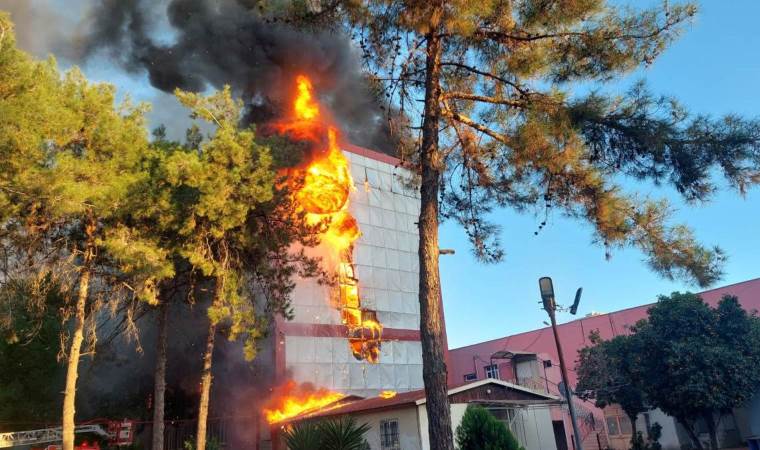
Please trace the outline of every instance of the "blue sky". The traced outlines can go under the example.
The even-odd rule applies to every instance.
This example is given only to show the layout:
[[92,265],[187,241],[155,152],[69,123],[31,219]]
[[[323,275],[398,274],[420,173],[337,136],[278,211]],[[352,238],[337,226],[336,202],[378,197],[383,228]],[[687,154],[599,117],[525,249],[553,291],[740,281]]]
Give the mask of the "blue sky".
[[[582,286],[584,291],[578,315],[584,315],[592,311],[606,312],[651,302],[659,295],[678,290],[700,290],[697,286],[665,280],[648,269],[640,252],[634,249],[614,252],[611,261],[605,261],[604,250],[591,244],[591,228],[584,223],[563,218],[554,214],[538,237],[533,234],[542,218],[502,211],[493,216],[503,228],[502,238],[506,251],[505,261],[495,265],[481,265],[471,256],[466,237],[454,223],[444,224],[441,229],[441,248],[455,248],[457,255],[441,257],[441,272],[449,345],[453,348],[544,326],[547,314],[540,309],[537,280],[543,275],[552,276],[559,303],[570,303],[576,288]],[[644,78],[653,92],[675,96],[693,112],[718,116],[727,113],[736,113],[751,117],[760,117],[760,35],[757,31],[757,21],[760,17],[760,3],[756,0],[702,1],[699,15],[677,42],[647,70],[640,71],[618,82],[622,85]],[[669,189],[638,186],[639,192],[668,198],[676,209],[675,219],[690,225],[704,244],[720,246],[729,256],[724,278],[716,286],[723,285],[760,277],[760,189],[755,188],[742,198],[734,192],[722,191],[707,205],[686,205]],[[560,313],[558,319],[564,321],[573,319],[568,313]]]
[[[456,347],[540,327],[547,316],[539,307],[537,279],[545,275],[553,277],[559,303],[569,303],[577,287],[585,288],[578,315],[593,311],[608,312],[653,301],[657,295],[679,290],[699,290],[696,286],[664,280],[649,270],[643,262],[643,255],[635,249],[614,252],[611,261],[605,261],[604,250],[591,244],[591,229],[587,224],[552,215],[538,237],[533,234],[543,219],[502,210],[493,217],[503,228],[502,240],[507,253],[503,263],[483,266],[472,257],[465,236],[455,224],[445,223],[441,229],[441,247],[455,249],[457,254],[441,258],[441,271],[449,345]],[[699,16],[679,40],[651,67],[618,81],[614,86],[622,88],[633,81],[644,78],[653,92],[677,96],[692,112],[716,115],[735,113],[751,117],[760,117],[760,33],[756,32],[760,11],[760,0],[703,0]],[[678,210],[674,219],[691,225],[703,243],[721,246],[729,256],[724,278],[717,286],[760,277],[760,189],[755,188],[743,199],[733,192],[721,191],[710,204],[686,206],[671,190],[639,185],[639,193],[668,198]],[[87,64],[83,69],[89,77],[113,83],[136,99],[162,104],[161,111],[151,118],[154,123],[168,123],[186,117],[173,98],[150,87],[145,78],[124,75],[102,59]],[[76,21],[87,2],[66,0],[0,0],[0,8],[12,6],[26,11],[31,23],[48,21],[45,5],[53,5],[70,13],[64,19],[59,17],[57,22]],[[642,6],[656,0],[619,0],[614,3]],[[30,28],[26,34],[29,50],[40,35]],[[572,315],[559,314],[559,321],[570,320]],[[37,47],[46,48],[46,44],[37,42]],[[35,52],[44,56],[45,50]]]

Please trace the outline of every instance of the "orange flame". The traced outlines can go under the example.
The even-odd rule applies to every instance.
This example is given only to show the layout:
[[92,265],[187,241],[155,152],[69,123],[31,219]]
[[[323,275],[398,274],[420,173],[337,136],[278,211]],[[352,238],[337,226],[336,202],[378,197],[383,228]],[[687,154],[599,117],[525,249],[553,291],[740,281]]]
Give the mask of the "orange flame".
[[324,408],[342,399],[346,395],[324,389],[313,389],[308,385],[297,386],[295,382],[291,380],[276,390],[281,391],[275,394],[275,396],[263,410],[264,416],[269,424],[278,423],[301,414]]
[[329,224],[323,236],[323,240],[334,254],[333,261],[338,261],[339,307],[343,323],[348,329],[349,344],[355,358],[375,363],[379,361],[382,326],[376,316],[376,312],[362,308],[357,279],[354,274],[353,261],[353,244],[361,235],[357,221],[348,210],[349,196],[353,183],[350,172],[349,162],[340,149],[338,129],[321,117],[320,107],[315,100],[311,81],[304,75],[296,76],[296,96],[293,102],[292,120],[274,125],[279,132],[289,134],[298,139],[310,141],[316,148],[313,159],[304,170],[304,183],[296,194],[296,199],[307,215],[307,219],[313,224],[325,222]]
[[385,399],[389,399],[394,398],[397,394],[397,392],[392,390],[386,390],[381,392],[380,391],[379,397]]
[[297,118],[303,120],[314,120],[319,114],[319,107],[313,99],[312,90],[312,83],[306,76],[300,75],[296,77],[296,79],[298,94],[294,103],[294,107]]

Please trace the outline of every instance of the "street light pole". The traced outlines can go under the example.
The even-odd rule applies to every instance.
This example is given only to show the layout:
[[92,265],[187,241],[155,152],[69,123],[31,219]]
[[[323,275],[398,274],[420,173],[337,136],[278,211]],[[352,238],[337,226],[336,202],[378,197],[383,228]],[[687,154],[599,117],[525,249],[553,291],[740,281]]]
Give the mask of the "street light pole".
[[[555,314],[556,310],[556,304],[554,296],[553,284],[551,278],[547,277],[542,277],[539,281],[543,305],[549,316],[557,349],[562,379],[565,387],[565,394],[567,399],[569,412],[573,429],[575,446],[576,450],[583,450],[581,439],[572,398],[572,389],[570,385],[560,340],[558,333]],[[576,295],[576,307],[580,295]]]

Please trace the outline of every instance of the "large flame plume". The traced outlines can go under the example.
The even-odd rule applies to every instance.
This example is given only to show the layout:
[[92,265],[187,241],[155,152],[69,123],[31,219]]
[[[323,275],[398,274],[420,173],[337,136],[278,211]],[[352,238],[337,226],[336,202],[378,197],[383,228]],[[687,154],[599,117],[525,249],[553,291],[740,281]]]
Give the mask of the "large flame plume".
[[326,223],[327,227],[322,239],[332,254],[328,261],[337,262],[338,289],[337,298],[342,321],[346,327],[350,348],[355,358],[373,363],[378,363],[381,343],[382,326],[377,319],[376,312],[362,307],[359,292],[359,282],[355,274],[353,262],[353,244],[361,235],[357,221],[348,210],[349,196],[353,183],[350,172],[349,162],[340,149],[338,129],[326,118],[315,98],[311,81],[304,74],[296,77],[296,92],[290,120],[275,124],[275,129],[296,139],[310,142],[313,149],[309,163],[303,170],[303,183],[296,195],[299,204],[307,213],[308,220],[313,224]]
[[277,389],[273,398],[263,410],[264,416],[269,424],[273,424],[278,423],[301,414],[325,408],[337,402],[346,396],[343,394],[323,389],[315,389],[308,384],[298,385],[293,381],[289,381]]

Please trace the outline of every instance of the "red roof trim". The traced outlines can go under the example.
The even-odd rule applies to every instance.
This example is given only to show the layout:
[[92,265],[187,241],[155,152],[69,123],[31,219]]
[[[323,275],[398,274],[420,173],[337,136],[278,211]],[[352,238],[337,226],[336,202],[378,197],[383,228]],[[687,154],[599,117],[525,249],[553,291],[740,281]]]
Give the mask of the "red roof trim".
[[344,150],[382,162],[395,166],[401,165],[401,160],[395,157],[373,150],[358,146],[353,144],[347,143],[342,143],[341,146]]

